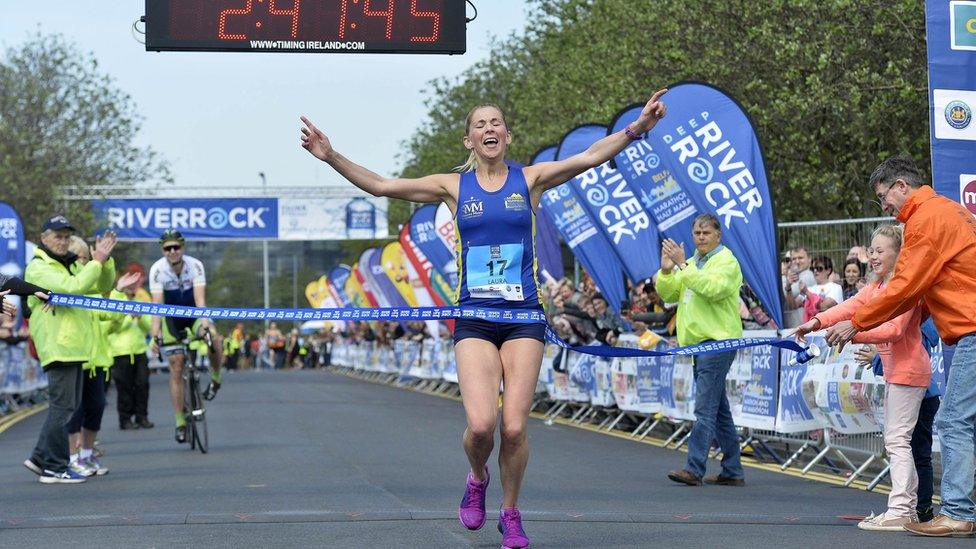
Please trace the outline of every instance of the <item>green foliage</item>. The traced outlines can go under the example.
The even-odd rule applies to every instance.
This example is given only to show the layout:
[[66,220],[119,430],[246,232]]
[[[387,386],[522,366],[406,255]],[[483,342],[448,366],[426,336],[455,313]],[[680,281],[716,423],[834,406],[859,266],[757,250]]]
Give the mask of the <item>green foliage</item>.
[[514,136],[509,158],[525,162],[542,146],[558,143],[564,133],[581,123],[609,123],[614,114],[628,104],[645,101],[656,88],[684,80],[700,80],[719,86],[738,99],[753,119],[762,144],[779,221],[881,215],[870,203],[866,178],[881,160],[895,153],[910,153],[922,167],[929,164],[927,88],[924,5],[919,1],[859,2],[852,0],[790,0],[705,2],[609,0],[534,0],[524,33],[497,40],[492,55],[453,80],[435,80],[426,102],[429,113],[426,123],[406,145],[404,176],[411,177],[448,170],[467,157],[461,143],[467,110],[482,102],[496,102],[504,108]]
[[[262,259],[260,255],[245,253],[243,244],[237,242],[228,242],[224,247],[222,256],[216,269],[207,275],[207,301],[209,306],[227,307],[262,308],[264,303]],[[278,303],[272,302],[272,306],[284,306],[291,303],[290,293],[286,302]]]
[[133,142],[140,129],[140,118],[130,97],[116,88],[111,78],[101,72],[94,57],[82,53],[61,37],[38,35],[19,47],[9,49],[0,61],[0,187],[3,191],[2,199],[11,202],[23,217],[28,236],[36,238],[44,219],[56,211],[66,212],[74,223],[85,235],[93,226],[88,202],[68,202],[62,199],[66,190],[72,187],[83,191],[95,185],[112,187],[117,195],[138,186],[142,188],[171,180],[167,166],[151,148],[136,147]]

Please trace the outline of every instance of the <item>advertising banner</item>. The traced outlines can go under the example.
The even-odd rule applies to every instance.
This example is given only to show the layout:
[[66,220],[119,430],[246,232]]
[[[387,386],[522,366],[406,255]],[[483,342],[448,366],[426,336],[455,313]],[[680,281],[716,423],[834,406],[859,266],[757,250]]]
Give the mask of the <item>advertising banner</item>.
[[123,199],[95,200],[92,205],[96,220],[100,221],[103,227],[116,231],[122,240],[156,240],[162,232],[171,229],[179,230],[189,239],[213,240],[226,239],[333,240],[388,238],[387,209],[387,197],[359,198],[293,198]]
[[[458,287],[457,256],[457,246],[454,219],[453,215],[446,204],[440,203],[436,209],[434,221],[435,233],[443,248],[449,253],[448,260],[442,265],[442,273],[451,285],[452,289]],[[437,268],[437,262],[435,262],[435,268]]]
[[451,301],[444,300],[442,295],[434,289],[430,276],[433,270],[433,265],[411,239],[409,222],[401,228],[399,240],[407,261],[407,265],[412,280],[417,279],[414,290],[419,297],[421,290],[429,296],[432,305],[443,306]]
[[384,197],[359,197],[355,198],[278,198],[278,240],[330,240],[386,238],[389,234],[387,220],[387,211],[388,199]]
[[179,230],[187,239],[278,239],[279,207],[277,198],[219,198],[215,199],[113,199],[92,201],[95,218],[106,228],[115,231],[121,240],[157,240],[164,231],[172,229]]
[[350,298],[345,292],[346,281],[350,278],[351,272],[351,268],[345,265],[341,265],[332,269],[327,276],[330,292],[335,300],[342,307],[351,307],[351,302]]
[[358,268],[358,261],[351,269],[350,274],[347,278],[344,287],[344,292],[348,297],[353,308],[365,308],[370,306],[369,302],[366,296],[358,277],[355,275]]
[[[598,287],[615,311],[619,312],[620,303],[626,298],[622,265],[604,237],[592,221],[571,185],[563,184],[544,193],[541,200],[541,209],[551,217],[557,229],[573,253],[593,279]],[[532,163],[555,160],[556,147],[549,147],[538,152],[534,157]]]
[[371,307],[388,307],[392,306],[384,291],[380,289],[376,280],[377,275],[381,275],[385,278],[380,261],[379,248],[369,248],[361,253],[358,263],[359,268],[358,271],[361,277],[360,282],[368,298],[371,302]]
[[660,361],[656,359],[648,357],[637,358],[635,362],[637,378],[636,380],[637,402],[638,410],[643,413],[656,413],[662,410],[660,391],[661,378],[660,369]]
[[[623,411],[641,412],[638,402],[637,377],[637,359],[632,357],[613,359],[611,367],[612,384],[612,391],[617,407]],[[624,333],[618,339],[617,346],[629,348],[638,348],[637,338],[634,334]]]
[[679,420],[694,420],[695,387],[692,356],[677,356],[659,357],[660,373],[659,395],[662,407],[661,412],[668,417]]
[[[639,281],[652,275],[660,268],[659,245],[656,226],[625,178],[623,173],[613,168],[610,161],[577,175],[566,184],[572,186],[595,226],[600,229],[611,249],[617,256],[631,281]],[[598,125],[584,125],[571,130],[562,138],[555,158],[562,160],[583,152],[599,139],[606,137],[607,127]]]
[[[771,430],[775,428],[779,362],[779,353],[769,346],[760,346],[739,349],[726,380],[727,393],[735,425],[750,428]],[[743,333],[743,338],[758,337],[777,337],[776,331],[747,331]]]
[[362,289],[363,295],[369,307],[379,307],[379,302],[372,292],[369,281],[364,273],[367,264],[363,263],[363,259],[366,254],[366,250],[360,255],[360,259],[354,265],[352,275]]
[[931,159],[932,163],[932,183],[936,192],[959,202],[976,215],[976,101],[976,0],[925,0],[929,87]]
[[853,434],[882,431],[883,419],[884,380],[879,376],[875,376],[870,365],[857,364],[854,353],[863,346],[849,343],[841,353],[828,346],[823,332],[806,335],[807,343],[821,347],[821,356],[801,365],[789,366],[788,361],[795,354],[791,351],[781,351],[782,371],[779,409],[776,427],[777,431],[788,433],[817,429],[829,426],[840,433]]
[[381,254],[381,259],[383,270],[407,306],[415,307],[418,306],[418,301],[411,282],[407,268],[407,262],[401,246],[399,242],[392,242],[383,247]]
[[[13,277],[23,277],[27,259],[27,255],[24,226],[18,213],[11,205],[0,201],[0,274]],[[16,296],[10,296],[6,298],[20,307],[20,298]],[[20,326],[19,318],[14,324]]]
[[0,275],[22,277],[26,263],[25,232],[20,216],[12,206],[4,202],[0,202]]
[[449,209],[443,204],[439,205],[427,204],[415,210],[408,222],[411,240],[423,254],[432,266],[432,270],[439,272],[449,285],[452,293],[457,284],[457,265],[454,251],[438,233],[437,214],[443,209],[444,213],[441,217],[441,221],[446,224],[443,229],[453,236],[453,221],[450,217]]
[[[812,377],[808,376],[808,369],[816,365],[823,365],[827,358],[826,353],[805,363],[790,366],[789,361],[796,353],[785,349],[780,351],[780,361],[781,365],[779,402],[777,408],[776,431],[783,433],[796,433],[823,428],[826,422],[816,404],[817,387]],[[828,348],[823,333],[806,335],[806,339],[809,345],[815,345],[824,350]]]
[[[384,267],[384,263],[381,249],[373,249],[374,253],[369,256],[367,266],[373,292],[383,307],[402,307],[409,306],[406,300],[400,292],[390,275]],[[392,276],[398,276],[395,271]]]
[[560,250],[558,232],[550,216],[545,214],[540,207],[536,212],[536,230],[535,247],[539,270],[539,282],[544,285],[548,281],[557,281],[565,275],[561,249]]
[[[722,241],[738,259],[744,278],[778,326],[783,326],[782,307],[780,299],[780,275],[773,208],[759,142],[750,119],[735,100],[716,88],[702,83],[680,83],[671,87],[667,95],[668,115],[657,123],[646,138],[666,169],[690,197],[698,211],[714,213],[723,228]],[[694,251],[686,248],[687,256]]]
[[[625,177],[656,225],[659,234],[684,244],[686,252],[694,249],[694,241],[692,235],[693,220],[699,213],[691,199],[668,169],[663,166],[660,156],[655,152],[649,141],[645,138],[631,143],[615,157],[614,162]],[[634,104],[619,112],[611,124],[609,133],[617,133],[636,120],[643,109],[645,104]]]

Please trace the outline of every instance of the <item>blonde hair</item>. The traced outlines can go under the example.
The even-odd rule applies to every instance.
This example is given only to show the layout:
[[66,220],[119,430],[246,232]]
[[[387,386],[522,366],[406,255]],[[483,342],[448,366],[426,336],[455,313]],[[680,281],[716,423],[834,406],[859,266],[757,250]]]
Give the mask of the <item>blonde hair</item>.
[[[873,231],[871,240],[873,241],[875,237],[882,236],[887,238],[892,242],[896,255],[900,254],[903,242],[903,230],[902,225],[888,224],[879,226]],[[888,280],[894,275],[894,269],[891,270],[893,271],[888,274]],[[876,272],[873,278],[878,279]]]
[[71,235],[69,244],[68,251],[77,255],[87,254],[90,260],[92,255],[90,246],[84,239],[76,235]]
[[890,224],[877,227],[872,234],[872,240],[878,236],[884,236],[891,240],[896,251],[896,252],[900,252],[903,241],[903,228],[899,225]]
[[[465,135],[469,133],[473,115],[477,109],[489,107],[497,109],[501,113],[503,121],[507,129],[509,127],[504,112],[497,104],[491,103],[483,103],[476,106],[470,110],[466,117],[465,130]],[[465,172],[477,170],[477,157],[473,149],[469,154],[468,159],[462,164],[453,169],[457,172]]]

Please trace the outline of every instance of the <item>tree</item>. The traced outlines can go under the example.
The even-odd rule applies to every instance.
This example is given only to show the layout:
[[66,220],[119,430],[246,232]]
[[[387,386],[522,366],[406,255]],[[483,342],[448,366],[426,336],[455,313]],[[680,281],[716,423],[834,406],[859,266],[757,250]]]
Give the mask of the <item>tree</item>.
[[2,199],[10,202],[21,214],[29,235],[38,233],[43,222],[54,211],[66,212],[74,224],[85,233],[94,226],[88,202],[67,202],[64,195],[73,188],[85,192],[95,186],[111,189],[116,194],[171,181],[168,165],[150,147],[138,147],[133,142],[140,129],[140,118],[131,98],[117,88],[109,76],[101,72],[93,55],[80,53],[76,46],[57,35],[37,35],[21,46],[9,49],[0,61],[0,187],[4,190]]
[[208,274],[207,305],[217,307],[259,308],[263,307],[263,288],[262,267],[260,258],[243,253],[243,246],[237,242],[228,242],[224,248],[222,256],[218,266],[212,274]]
[[467,110],[485,101],[501,104],[513,129],[512,158],[526,163],[540,147],[559,142],[564,133],[581,123],[607,123],[620,108],[645,99],[658,87],[683,80],[702,80],[723,88],[740,101],[753,120],[764,150],[766,166],[779,221],[882,215],[871,203],[866,178],[881,160],[896,153],[910,153],[922,167],[929,163],[929,149],[924,4],[916,1],[862,2],[851,0],[790,0],[709,2],[606,0],[535,0],[524,32],[497,40],[490,58],[475,64],[457,79],[433,81],[426,103],[429,119],[406,144],[404,176],[411,177],[448,170],[467,156],[460,142]]

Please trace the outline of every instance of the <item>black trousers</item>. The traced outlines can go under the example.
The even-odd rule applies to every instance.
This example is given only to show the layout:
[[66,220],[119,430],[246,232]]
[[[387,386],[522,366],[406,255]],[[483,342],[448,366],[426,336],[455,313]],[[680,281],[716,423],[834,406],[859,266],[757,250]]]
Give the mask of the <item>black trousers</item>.
[[927,397],[922,400],[917,422],[912,435],[911,447],[918,477],[917,502],[917,510],[932,509],[932,500],[934,488],[934,471],[932,462],[933,423],[940,404],[940,397]]
[[115,379],[118,392],[117,401],[117,406],[120,422],[130,421],[134,415],[138,419],[148,419],[149,379],[148,361],[145,353],[132,355],[121,355],[114,358],[112,374]]

